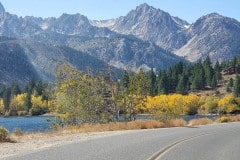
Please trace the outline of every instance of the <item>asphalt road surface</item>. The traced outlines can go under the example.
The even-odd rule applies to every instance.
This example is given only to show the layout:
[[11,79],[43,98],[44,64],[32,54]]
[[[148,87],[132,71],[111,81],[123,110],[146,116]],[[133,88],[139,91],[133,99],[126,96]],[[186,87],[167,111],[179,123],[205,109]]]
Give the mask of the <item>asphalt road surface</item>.
[[77,143],[70,144],[47,149],[42,151],[34,152],[24,155],[20,155],[13,157],[6,158],[6,160],[240,160],[240,123],[228,123],[226,124],[218,124],[194,127],[170,128],[164,129],[144,130],[116,135],[84,141]]

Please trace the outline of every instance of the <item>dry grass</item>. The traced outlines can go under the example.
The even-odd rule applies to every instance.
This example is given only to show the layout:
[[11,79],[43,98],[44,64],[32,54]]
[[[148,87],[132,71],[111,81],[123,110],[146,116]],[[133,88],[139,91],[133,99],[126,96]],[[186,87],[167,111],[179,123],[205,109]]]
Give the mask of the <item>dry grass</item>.
[[161,128],[165,126],[164,123],[152,120],[147,121],[143,121],[137,120],[138,121],[124,122],[114,122],[106,124],[86,124],[79,126],[72,126],[62,129],[58,130],[58,132],[62,132],[64,134],[70,133],[89,132],[97,132],[110,131],[129,130],[142,129],[146,129]]
[[173,119],[168,121],[165,123],[166,128],[167,127],[182,127],[187,125],[187,122],[185,120],[181,119]]
[[213,122],[214,121],[208,118],[201,118],[199,119],[194,119],[189,121],[188,126],[196,126],[201,125],[212,124]]
[[169,127],[179,127],[186,126],[187,124],[187,122],[182,119],[174,119],[176,120],[171,120],[165,123],[153,120],[144,121],[140,120],[133,121],[129,122],[115,122],[104,124],[86,124],[79,126],[71,126],[56,130],[54,133],[58,135],[74,134],[76,133],[95,132],[113,131],[128,130],[148,129],[162,128]]
[[[95,132],[113,131],[128,130],[149,129],[159,128],[174,127],[193,126],[210,124],[214,123],[214,121],[208,118],[202,118],[200,119],[195,119],[188,122],[188,123],[182,119],[176,119],[170,120],[166,122],[165,123],[153,120],[143,121],[139,120],[128,122],[115,122],[104,124],[86,124],[79,126],[69,126],[64,128],[60,128],[56,130],[50,132],[44,133],[24,133],[23,135],[19,134],[15,134],[13,133],[9,136],[11,140],[16,141],[23,141],[31,139],[35,139],[47,137],[63,136],[64,135],[80,133]],[[240,121],[240,115],[236,115],[238,116],[229,116],[224,118],[227,118],[227,122],[233,122]],[[220,122],[219,118],[216,122]]]
[[60,128],[51,132],[43,133],[26,133],[22,136],[17,136],[16,134],[12,134],[11,133],[10,138],[16,141],[18,141],[30,139],[49,137],[60,136],[64,135],[80,133],[95,132],[113,131],[128,130],[146,129],[163,128],[167,126],[162,122],[157,121],[153,120],[145,121],[136,120],[138,121],[124,122],[115,122],[104,124],[86,124],[79,126],[69,126],[64,128]]
[[231,116],[227,117],[229,118],[229,122],[239,122],[240,120],[240,115],[235,115],[237,116]]
[[217,122],[220,123],[234,122],[239,122],[240,120],[240,115],[235,115],[237,116],[223,116],[217,119]]

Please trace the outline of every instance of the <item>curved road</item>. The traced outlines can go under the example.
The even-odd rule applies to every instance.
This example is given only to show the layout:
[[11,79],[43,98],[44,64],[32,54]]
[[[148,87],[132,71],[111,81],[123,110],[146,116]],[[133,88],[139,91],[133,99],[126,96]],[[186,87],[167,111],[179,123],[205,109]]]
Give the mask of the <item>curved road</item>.
[[14,157],[4,158],[7,160],[158,160],[224,160],[240,160],[240,123],[229,123],[227,124],[218,124],[194,127],[171,128],[165,129],[144,130],[128,133],[123,133],[119,135],[114,135],[106,137],[94,139],[68,145],[65,145],[23,155],[19,155]]

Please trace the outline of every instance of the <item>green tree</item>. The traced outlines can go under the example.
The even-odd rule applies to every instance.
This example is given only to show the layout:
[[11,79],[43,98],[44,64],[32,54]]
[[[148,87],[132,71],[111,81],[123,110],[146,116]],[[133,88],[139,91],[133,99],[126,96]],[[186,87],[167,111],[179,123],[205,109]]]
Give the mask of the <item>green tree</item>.
[[98,78],[91,76],[87,74],[84,74],[80,71],[75,69],[70,65],[65,63],[58,68],[57,73],[58,86],[57,89],[55,102],[57,106],[57,112],[65,115],[61,118],[66,122],[72,124],[76,124],[78,120],[81,120],[81,123],[93,123],[99,120],[99,113],[103,112],[103,108],[104,100],[102,90],[102,80]]
[[36,83],[35,85],[35,80],[33,79],[28,82],[28,83],[25,87],[24,92],[27,93],[28,92],[29,93],[33,93],[33,91],[35,87]]
[[203,63],[204,73],[206,81],[206,84],[210,86],[211,86],[214,73],[214,71],[211,65],[212,65],[211,61],[209,56],[207,56],[207,57]]
[[220,65],[218,60],[215,64],[214,69],[215,74],[217,82],[222,79],[221,70],[222,70]]
[[201,63],[199,61],[198,63],[194,65],[193,73],[192,78],[192,84],[191,88],[193,91],[200,90],[205,88],[205,76],[204,69]]
[[140,71],[132,76],[131,75],[129,90],[131,94],[140,95],[144,96],[149,95],[150,89],[150,80],[146,73],[142,70],[140,70]]
[[234,84],[234,82],[233,78],[230,78],[227,84],[226,92],[227,90],[227,92],[231,92],[233,88]]
[[234,88],[233,87],[234,91],[234,95],[235,97],[239,97],[240,95],[240,76],[237,74],[235,79]]
[[25,107],[27,112],[29,112],[29,111],[32,107],[31,95],[32,97],[31,93],[28,92],[25,99],[24,104]]
[[157,95],[157,86],[156,75],[154,71],[153,72],[153,68],[152,68],[149,74],[150,82],[150,95],[153,96]]
[[183,94],[183,95],[188,93],[189,88],[188,85],[188,77],[186,75],[182,75],[182,77],[181,75],[176,89],[177,93]]
[[121,82],[122,85],[125,89],[129,88],[130,80],[128,72],[125,70],[122,77]]
[[8,111],[9,109],[11,98],[11,92],[10,88],[7,87],[3,89],[3,102],[5,111]]
[[13,98],[16,94],[17,95],[21,93],[21,90],[18,84],[17,83],[13,83],[11,86],[11,95]]
[[169,92],[169,80],[167,75],[165,71],[164,72],[159,74],[158,87],[158,93],[164,94],[168,94]]
[[211,85],[212,89],[216,89],[217,87],[217,79],[215,74],[212,79]]

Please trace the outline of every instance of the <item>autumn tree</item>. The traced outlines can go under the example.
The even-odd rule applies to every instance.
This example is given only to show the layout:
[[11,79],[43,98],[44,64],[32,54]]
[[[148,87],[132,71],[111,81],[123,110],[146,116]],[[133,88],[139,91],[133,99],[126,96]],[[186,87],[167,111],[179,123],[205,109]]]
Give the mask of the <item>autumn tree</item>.
[[25,93],[21,94],[19,94],[14,96],[11,101],[10,105],[10,109],[11,115],[19,115],[18,112],[22,112],[22,114],[25,110],[26,112],[23,114],[27,114],[26,108],[25,105],[25,101],[27,94]]
[[58,68],[57,73],[58,85],[55,102],[57,106],[57,112],[67,116],[66,121],[72,124],[76,124],[79,120],[83,123],[92,123],[96,122],[98,118],[98,114],[102,109],[104,101],[102,94],[102,90],[99,79],[98,79],[87,74],[85,74],[80,71],[75,69],[71,66],[69,64],[65,63]]

